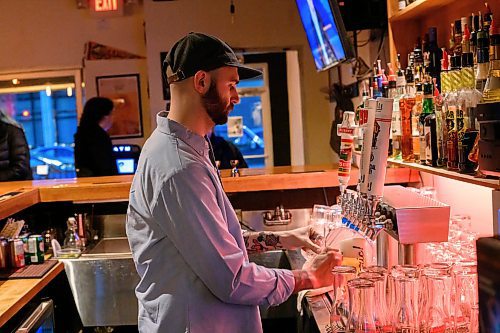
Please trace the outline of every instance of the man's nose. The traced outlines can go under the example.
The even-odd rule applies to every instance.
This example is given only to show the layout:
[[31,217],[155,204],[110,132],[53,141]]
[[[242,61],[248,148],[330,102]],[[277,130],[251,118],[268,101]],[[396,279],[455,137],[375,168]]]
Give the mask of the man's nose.
[[232,94],[231,99],[232,104],[239,104],[240,100],[240,99],[239,95],[237,91],[236,91]]

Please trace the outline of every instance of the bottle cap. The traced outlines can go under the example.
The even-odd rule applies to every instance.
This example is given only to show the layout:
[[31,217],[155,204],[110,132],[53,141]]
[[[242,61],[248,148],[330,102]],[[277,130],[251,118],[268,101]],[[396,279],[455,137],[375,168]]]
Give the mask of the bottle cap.
[[423,89],[424,95],[433,95],[433,87],[431,83],[429,82],[425,82],[423,86]]

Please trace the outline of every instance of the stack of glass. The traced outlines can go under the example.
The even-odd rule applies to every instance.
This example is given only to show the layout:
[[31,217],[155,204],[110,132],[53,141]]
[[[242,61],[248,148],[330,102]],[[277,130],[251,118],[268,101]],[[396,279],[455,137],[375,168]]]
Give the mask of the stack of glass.
[[344,266],[335,267],[332,272],[334,276],[334,293],[330,328],[332,332],[368,332],[372,333],[386,332],[409,333],[454,332],[459,333],[463,332],[478,333],[478,321],[477,270],[475,261],[464,261],[455,263],[433,263],[421,266],[394,266],[388,271],[382,267],[372,266],[355,275],[355,269]]

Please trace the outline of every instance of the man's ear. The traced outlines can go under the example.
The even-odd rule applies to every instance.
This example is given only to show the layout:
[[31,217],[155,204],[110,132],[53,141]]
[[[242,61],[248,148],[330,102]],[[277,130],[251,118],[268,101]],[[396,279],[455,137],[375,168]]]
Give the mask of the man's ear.
[[201,94],[205,94],[208,90],[210,86],[210,83],[211,77],[209,73],[202,70],[199,71],[195,73],[193,80],[194,80],[194,87],[197,92]]

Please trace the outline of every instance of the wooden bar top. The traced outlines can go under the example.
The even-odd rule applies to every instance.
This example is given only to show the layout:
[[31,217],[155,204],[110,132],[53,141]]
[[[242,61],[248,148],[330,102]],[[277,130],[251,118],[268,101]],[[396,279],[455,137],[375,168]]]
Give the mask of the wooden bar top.
[[[0,183],[0,220],[39,202],[54,202],[63,201],[84,202],[127,201],[133,176],[131,175],[96,177],[49,180],[10,182]],[[222,170],[221,175],[225,191],[229,193],[257,191],[301,189],[329,187],[335,187],[339,186],[337,165],[320,165],[318,166],[287,166],[262,169],[240,169],[240,177],[230,177],[231,170]],[[418,182],[418,172],[405,168],[388,168],[386,175],[386,184]],[[356,185],[359,171],[353,167],[349,185]]]
[[42,278],[36,279],[22,279],[0,280],[0,328],[10,319],[25,305],[47,285],[51,281],[60,273],[64,271],[64,264],[60,261],[48,272]]

